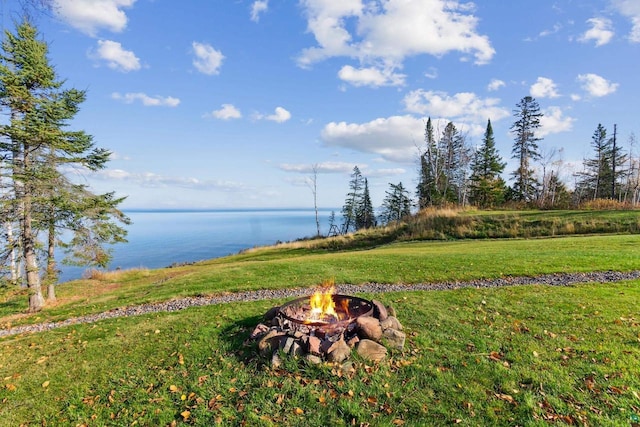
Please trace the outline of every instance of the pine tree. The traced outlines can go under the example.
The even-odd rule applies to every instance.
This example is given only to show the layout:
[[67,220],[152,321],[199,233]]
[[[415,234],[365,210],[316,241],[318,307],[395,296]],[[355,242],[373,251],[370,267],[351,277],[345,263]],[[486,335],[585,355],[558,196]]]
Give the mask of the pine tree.
[[419,182],[417,188],[418,205],[419,209],[434,205],[437,197],[437,190],[439,174],[439,157],[431,118],[429,117],[426,124],[425,131],[425,147],[424,151],[420,156]]
[[[0,58],[0,104],[8,114],[9,122],[0,126],[0,153],[9,162],[13,209],[20,230],[18,238],[29,292],[29,311],[39,311],[44,304],[36,250],[39,245],[37,230],[49,231],[49,250],[55,245],[55,236],[61,215],[86,219],[91,217],[88,210],[60,210],[61,206],[71,206],[63,197],[62,183],[66,181],[59,169],[63,165],[74,165],[92,170],[103,168],[109,157],[109,151],[95,147],[91,136],[82,131],[69,131],[64,128],[79,110],[79,106],[86,98],[85,92],[72,89],[62,89],[63,82],[59,81],[47,57],[48,47],[46,43],[37,39],[37,31],[29,22],[25,21],[16,28],[16,35],[8,32],[2,44],[2,54]],[[92,231],[103,238],[110,232],[113,237],[124,231],[102,217]],[[96,196],[84,191],[84,203]],[[118,203],[113,199],[112,209]]]
[[411,201],[409,197],[408,192],[403,186],[402,182],[395,184],[390,184],[390,189],[385,192],[386,195],[382,205],[380,218],[382,223],[387,224],[392,222],[399,221],[403,219],[411,214]]
[[602,124],[598,124],[591,138],[591,145],[595,153],[594,157],[583,161],[584,171],[578,174],[580,178],[578,185],[579,194],[583,194],[583,199],[617,198],[616,190],[618,181],[622,179],[626,173],[624,166],[627,160],[627,156],[621,152],[620,148],[615,142],[615,137],[608,138],[606,129]]
[[512,190],[512,197],[517,201],[530,202],[534,200],[538,184],[534,175],[534,171],[531,166],[531,162],[538,159],[540,156],[538,149],[538,141],[542,139],[535,136],[535,132],[540,126],[540,119],[543,115],[537,102],[532,96],[525,96],[516,106],[519,108],[513,112],[516,120],[510,129],[514,136],[514,143],[512,151],[512,157],[518,161],[518,168],[512,174],[514,180],[514,184]]
[[342,225],[342,232],[345,233],[357,229],[358,214],[358,210],[360,206],[362,197],[362,192],[364,188],[364,179],[358,167],[354,165],[354,167],[349,184],[349,191],[342,209],[343,222]]
[[483,208],[492,207],[501,203],[504,199],[505,187],[505,183],[501,176],[506,165],[502,160],[496,148],[494,135],[490,119],[488,121],[482,144],[474,155],[471,164],[470,188],[471,194],[471,202]]
[[372,202],[370,196],[368,184],[368,181],[365,177],[364,182],[364,186],[362,196],[359,204],[357,208],[356,224],[356,228],[358,229],[375,227],[376,223],[374,211]]

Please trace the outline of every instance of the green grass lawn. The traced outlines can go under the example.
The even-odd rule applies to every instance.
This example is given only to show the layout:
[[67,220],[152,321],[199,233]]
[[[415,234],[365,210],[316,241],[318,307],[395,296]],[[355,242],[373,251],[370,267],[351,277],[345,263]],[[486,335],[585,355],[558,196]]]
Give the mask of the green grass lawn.
[[26,310],[28,300],[24,294],[7,294],[0,306],[0,325],[5,326],[63,319],[129,305],[161,301],[181,296],[202,295],[258,289],[276,288],[312,287],[332,278],[337,283],[359,284],[368,282],[389,283],[410,283],[471,280],[481,278],[488,279],[509,276],[530,276],[547,273],[601,271],[609,270],[628,271],[640,269],[640,235],[606,235],[535,239],[471,240],[430,242],[400,242],[358,251],[330,252],[304,248],[266,248],[239,255],[226,257],[178,268],[124,272],[115,275],[107,280],[82,280],[58,286],[59,302],[34,316],[16,316],[17,312]]
[[640,415],[640,281],[612,284],[587,284],[569,287],[525,286],[485,290],[469,289],[381,294],[375,297],[395,307],[409,337],[404,351],[392,353],[390,359],[374,365],[353,357],[349,366],[311,366],[288,358],[281,369],[273,370],[258,357],[254,344],[247,342],[249,332],[273,302],[236,303],[190,309],[177,313],[165,313],[110,320],[6,339],[0,342],[0,369],[4,374],[0,390],[0,425],[164,425],[179,424],[210,425],[376,425],[566,425],[631,426]]
[[[109,320],[0,339],[0,426],[39,425],[142,425],[335,426],[452,425],[540,426],[547,425],[636,426],[640,423],[640,280],[605,284],[592,283],[566,287],[537,286],[368,294],[395,308],[409,338],[403,352],[392,351],[388,359],[380,363],[367,362],[354,355],[346,365],[310,365],[288,357],[280,369],[273,369],[258,356],[255,344],[247,340],[252,329],[270,307],[285,301],[267,301],[225,304]],[[596,235],[555,238],[391,243],[359,251],[332,251],[296,245],[258,250],[178,268],[109,273],[96,280],[80,280],[58,286],[59,301],[36,314],[26,315],[26,294],[5,291],[0,302],[0,326],[64,320],[66,318],[131,305],[191,295],[204,295],[269,288],[312,287],[332,278],[336,283],[408,283],[453,281],[572,272],[640,270],[640,235]]]

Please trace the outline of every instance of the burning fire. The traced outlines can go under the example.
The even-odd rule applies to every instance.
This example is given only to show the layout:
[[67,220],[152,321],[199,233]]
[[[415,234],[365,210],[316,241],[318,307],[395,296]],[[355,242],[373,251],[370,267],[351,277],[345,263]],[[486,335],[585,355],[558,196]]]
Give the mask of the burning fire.
[[337,313],[335,310],[335,304],[333,299],[333,295],[336,289],[332,286],[324,291],[320,290],[315,292],[310,298],[310,305],[311,309],[307,321],[326,321],[332,318],[338,320],[339,318]]

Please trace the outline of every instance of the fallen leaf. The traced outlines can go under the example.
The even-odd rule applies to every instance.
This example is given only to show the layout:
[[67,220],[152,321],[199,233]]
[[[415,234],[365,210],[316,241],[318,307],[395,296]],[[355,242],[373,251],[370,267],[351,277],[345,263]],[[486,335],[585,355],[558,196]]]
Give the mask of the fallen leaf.
[[184,358],[182,354],[178,354],[178,361],[180,365],[184,365]]
[[501,361],[502,359],[502,357],[499,352],[493,351],[489,354],[489,359],[493,360],[494,361]]
[[45,381],[42,385],[43,388],[47,388],[49,386],[50,382],[48,379],[47,381]]
[[178,387],[174,385],[170,385],[169,388],[170,392],[174,393],[178,391]]
[[186,410],[182,412],[181,415],[182,416],[184,421],[186,421],[190,418],[191,412],[187,410]]
[[609,385],[608,390],[616,394],[618,394],[620,395],[625,393],[625,390],[622,388],[614,386],[610,386]]
[[588,375],[584,380],[585,385],[589,391],[593,391],[595,386],[595,382],[594,377],[593,375]]
[[298,407],[297,406],[294,410],[294,414],[299,415],[300,415],[304,414],[304,410]]
[[511,395],[499,393],[495,393],[494,395],[499,399],[506,401],[512,404],[516,403],[515,402],[515,400]]
[[405,421],[401,419],[394,419],[392,423],[395,425],[404,425],[405,423]]

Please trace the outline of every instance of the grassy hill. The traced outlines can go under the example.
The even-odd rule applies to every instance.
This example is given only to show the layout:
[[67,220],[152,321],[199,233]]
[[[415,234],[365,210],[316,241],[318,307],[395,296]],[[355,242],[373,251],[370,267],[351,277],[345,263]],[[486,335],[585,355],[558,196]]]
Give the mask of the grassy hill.
[[[606,284],[592,283],[563,287],[538,285],[503,288],[366,294],[395,307],[408,335],[407,347],[380,364],[371,364],[355,357],[348,366],[312,366],[290,359],[277,371],[264,363],[247,337],[264,312],[283,300],[222,304],[65,327],[43,333],[14,336],[0,339],[0,425],[282,425],[549,425],[635,425],[640,417],[640,280]],[[0,307],[0,324],[4,327],[59,320],[126,306],[181,297],[261,289],[310,288],[332,278],[337,284],[450,282],[567,272],[640,271],[640,224],[637,212],[447,212],[425,212],[413,222],[329,239],[294,242],[176,268],[95,273],[92,278],[59,285],[58,303],[35,315],[25,315],[26,296],[5,290]],[[571,227],[578,236],[525,238],[571,234]],[[506,239],[479,239],[483,236],[510,237]],[[440,240],[421,240],[430,235]]]

